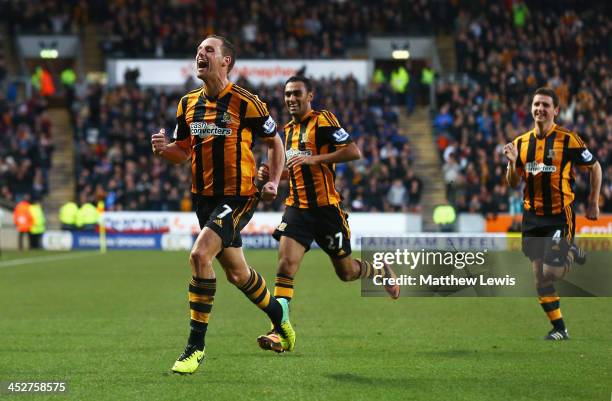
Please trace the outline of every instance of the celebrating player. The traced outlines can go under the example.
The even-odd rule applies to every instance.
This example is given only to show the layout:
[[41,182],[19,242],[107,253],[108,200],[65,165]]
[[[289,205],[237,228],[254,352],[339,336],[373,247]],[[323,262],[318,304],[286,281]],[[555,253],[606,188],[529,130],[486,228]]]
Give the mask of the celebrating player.
[[[305,77],[293,76],[286,81],[284,96],[286,106],[293,120],[285,126],[285,146],[287,158],[287,169],[283,175],[289,179],[290,188],[282,221],[272,235],[280,242],[278,267],[274,293],[275,297],[289,301],[293,298],[294,279],[304,255],[308,251],[313,240],[328,254],[339,278],[343,281],[352,281],[362,278],[372,278],[375,273],[387,277],[395,275],[387,265],[381,272],[375,272],[370,263],[351,258],[350,231],[346,212],[342,209],[340,196],[335,187],[335,163],[347,162],[361,157],[358,147],[353,143],[349,134],[343,129],[335,116],[327,110],[312,110],[313,91],[311,81]],[[278,332],[274,329],[267,334],[260,336],[258,342],[261,348],[281,352],[287,350]],[[270,167],[263,165],[259,170],[259,178],[264,181],[273,175]],[[399,298],[399,285],[384,287],[393,299]]]
[[560,299],[554,287],[554,282],[563,278],[567,272],[572,261],[584,263],[584,253],[573,244],[575,229],[575,216],[573,205],[575,195],[572,189],[573,174],[572,167],[575,165],[590,169],[590,192],[586,216],[589,220],[597,220],[599,215],[598,201],[602,179],[601,167],[579,136],[575,133],[555,124],[553,119],[559,114],[559,101],[555,92],[548,88],[540,88],[535,91],[531,110],[535,125],[533,129],[519,136],[511,143],[505,145],[504,152],[509,161],[506,177],[510,186],[516,187],[522,177],[525,183],[524,192],[524,210],[522,224],[522,251],[531,260],[540,304],[546,313],[553,327],[545,338],[549,340],[564,340],[569,338],[560,310]]
[[227,279],[270,317],[283,349],[292,350],[295,342],[295,334],[288,319],[288,301],[271,296],[261,275],[247,265],[242,250],[241,230],[251,218],[258,202],[258,191],[254,185],[256,171],[251,146],[256,135],[268,146],[269,170],[270,179],[262,188],[262,197],[265,201],[275,198],[284,163],[282,142],[276,131],[276,124],[269,114],[266,105],[256,96],[229,81],[228,75],[235,63],[235,47],[224,37],[213,35],[206,38],[196,49],[197,76],[204,82],[203,86],[184,95],[178,105],[174,142],[168,143],[163,130],[152,136],[152,146],[154,154],[174,163],[181,163],[191,158],[192,182],[192,194],[201,231],[192,248],[189,260],[192,272],[188,295],[191,314],[191,330],[185,350],[171,369],[177,373],[194,373],[204,357],[205,336],[216,290],[216,279],[212,264],[215,256],[224,269]]

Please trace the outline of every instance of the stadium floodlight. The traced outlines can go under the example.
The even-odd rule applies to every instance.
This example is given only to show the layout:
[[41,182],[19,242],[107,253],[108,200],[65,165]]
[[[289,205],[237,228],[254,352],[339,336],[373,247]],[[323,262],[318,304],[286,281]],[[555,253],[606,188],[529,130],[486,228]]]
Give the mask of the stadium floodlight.
[[59,54],[58,50],[53,48],[42,48],[40,51],[40,58],[45,59],[54,59],[58,58]]
[[392,51],[392,58],[398,60],[405,60],[410,58],[410,54],[409,50],[405,49],[396,49]]

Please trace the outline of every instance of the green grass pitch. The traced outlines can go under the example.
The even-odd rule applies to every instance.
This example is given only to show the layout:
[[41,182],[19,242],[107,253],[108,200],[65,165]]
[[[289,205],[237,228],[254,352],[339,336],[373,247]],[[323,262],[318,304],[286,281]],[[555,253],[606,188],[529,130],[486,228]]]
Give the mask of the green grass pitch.
[[[3,253],[0,262],[0,381],[31,381],[68,380],[68,395],[40,396],[11,396],[6,399],[101,400],[325,400],[572,400],[610,400],[612,388],[612,300],[608,298],[562,298],[562,308],[572,340],[555,344],[541,339],[550,327],[535,298],[403,298],[395,302],[389,299],[360,297],[360,283],[340,283],[322,251],[309,252],[296,279],[296,292],[292,307],[292,320],[297,333],[296,352],[282,355],[261,351],[254,340],[270,327],[265,316],[236,289],[228,284],[217,266],[218,288],[207,337],[207,359],[199,371],[191,376],[172,376],[169,369],[184,347],[188,329],[187,283],[190,277],[186,252],[124,251],[102,255],[95,253]],[[277,252],[248,250],[246,259],[273,285]],[[17,262],[11,260],[52,256],[56,260]]]

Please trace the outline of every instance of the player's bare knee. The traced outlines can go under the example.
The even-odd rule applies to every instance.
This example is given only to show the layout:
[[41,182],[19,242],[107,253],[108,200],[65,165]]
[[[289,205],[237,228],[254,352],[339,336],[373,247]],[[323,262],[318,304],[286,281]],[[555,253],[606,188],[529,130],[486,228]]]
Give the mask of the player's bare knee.
[[239,279],[241,279],[240,275],[239,275],[232,271],[227,271],[226,269],[226,277],[228,281],[229,282],[237,286],[238,286],[241,280]]
[[212,258],[203,250],[197,249],[193,249],[190,254],[190,263],[194,270],[199,271],[204,271],[208,269],[212,266]]
[[543,276],[546,281],[556,281],[561,279],[564,277],[566,270],[564,266],[545,266],[543,270]]
[[243,285],[248,281],[249,277],[250,274],[248,270],[245,271],[233,270],[226,269],[225,271],[227,280],[232,284],[239,287]]
[[545,266],[542,271],[542,276],[545,281],[554,281],[556,278],[556,276],[552,267],[548,266]]
[[280,256],[278,262],[278,273],[286,275],[293,277],[297,271],[299,262],[296,258],[289,256]]

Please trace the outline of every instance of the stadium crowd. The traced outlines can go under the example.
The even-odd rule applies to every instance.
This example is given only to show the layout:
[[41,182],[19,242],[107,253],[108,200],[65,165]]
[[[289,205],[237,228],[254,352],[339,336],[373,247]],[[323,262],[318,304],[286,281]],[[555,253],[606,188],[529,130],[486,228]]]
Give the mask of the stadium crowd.
[[1,21],[6,23],[11,34],[20,33],[53,34],[78,34],[94,11],[87,0],[63,0],[19,1],[9,0],[0,3],[0,9]]
[[365,47],[368,35],[383,34],[432,34],[435,29],[446,29],[452,20],[451,8],[441,2],[423,0],[406,2],[397,0],[335,1],[316,0],[312,1],[299,0],[290,2],[274,0],[251,2],[243,0],[233,0],[220,2],[212,0],[171,2],[162,0],[149,1],[137,0],[114,0],[106,3],[107,7],[97,16],[104,25],[104,40],[101,45],[106,54],[134,57],[161,57],[192,54],[196,45],[204,37],[215,32],[224,32],[235,45],[241,58],[338,58],[346,56],[347,49],[354,47]]
[[[601,163],[604,173],[601,200],[602,212],[612,212],[612,117],[610,58],[612,19],[599,9],[586,8],[576,11],[557,2],[495,2],[486,7],[431,0],[401,2],[397,0],[355,2],[339,1],[289,2],[232,0],[219,7],[217,1],[169,1],[116,0],[90,3],[83,1],[47,2],[3,2],[2,10],[11,30],[63,33],[74,32],[88,19],[101,23],[105,31],[103,47],[107,55],[153,56],[192,55],[195,44],[210,32],[236,32],[229,37],[236,43],[240,57],[346,57],[349,48],[364,45],[368,35],[383,33],[388,34],[433,33],[433,29],[455,29],[458,71],[464,78],[437,81],[433,125],[437,134],[449,200],[459,212],[478,212],[488,215],[521,211],[521,192],[508,189],[504,177],[506,161],[501,150],[504,143],[531,128],[530,97],[537,86],[551,86],[558,92],[562,109],[557,122],[580,133]],[[134,82],[111,89],[95,85],[78,87],[72,113],[78,154],[77,167],[77,199],[93,200],[103,195],[110,210],[190,210],[190,172],[186,166],[171,166],[151,157],[148,137],[161,126],[171,133],[175,123],[174,112],[181,92],[164,93],[153,89],[141,89]],[[314,106],[333,111],[351,134],[365,156],[361,161],[337,166],[338,183],[349,209],[363,211],[419,211],[423,184],[411,167],[414,156],[407,138],[399,135],[392,93],[386,85],[360,89],[354,80],[318,81]],[[47,176],[53,148],[44,99],[36,96],[22,103],[11,95],[0,98],[0,139],[4,145],[0,151],[0,196],[15,201],[29,191],[33,197],[42,197],[48,190]],[[288,121],[279,85],[250,88],[270,105],[271,114],[279,124]],[[588,183],[583,175],[577,174],[575,183],[579,213],[584,207]],[[279,210],[280,200],[260,208]],[[0,87],[4,76],[0,58]]]
[[51,157],[54,148],[51,133],[51,122],[46,112],[46,101],[42,98],[35,95],[26,101],[19,101],[11,94],[1,93],[0,98],[0,156],[0,198],[12,202],[19,202],[27,194],[31,199],[40,201],[48,191],[48,174],[51,167]]
[[[561,110],[556,123],[578,132],[601,163],[604,177],[600,205],[603,212],[612,212],[612,103],[609,98],[612,91],[612,79],[609,55],[611,43],[612,21],[609,16],[586,9],[582,12],[563,11],[561,6],[546,7],[519,2],[513,10],[500,3],[474,13],[462,10],[457,19],[456,48],[458,72],[465,74],[463,79],[437,82],[436,95],[438,108],[433,121],[443,161],[443,171],[449,199],[460,212],[480,212],[488,216],[503,212],[518,213],[521,209],[521,193],[508,189],[505,180],[505,158],[502,151],[503,145],[534,126],[531,114],[531,96],[537,87],[546,86],[554,88],[559,97]],[[588,182],[584,175],[578,172],[575,183],[578,212],[584,213]]]
[[[78,144],[77,179],[78,199],[90,201],[103,196],[108,210],[191,210],[190,196],[191,172],[186,165],[171,165],[151,156],[149,136],[163,126],[169,134],[174,130],[176,105],[182,93],[165,93],[150,89],[142,89],[132,83],[109,89],[94,85],[75,104],[74,115],[76,138]],[[317,82],[315,108],[325,108],[335,113],[362,151],[364,158],[358,162],[337,166],[337,182],[342,191],[347,208],[360,211],[418,211],[423,184],[411,168],[413,155],[406,137],[399,135],[397,115],[390,107],[392,94],[387,86],[381,86],[366,94],[353,78]],[[247,81],[238,83],[251,89],[268,103],[271,115],[280,124],[290,121],[282,99],[283,85],[266,86],[251,88]],[[260,203],[260,209],[279,210],[289,189],[286,183],[279,190],[279,198],[271,204]],[[262,161],[264,153],[256,148],[259,165]]]

